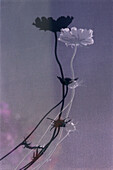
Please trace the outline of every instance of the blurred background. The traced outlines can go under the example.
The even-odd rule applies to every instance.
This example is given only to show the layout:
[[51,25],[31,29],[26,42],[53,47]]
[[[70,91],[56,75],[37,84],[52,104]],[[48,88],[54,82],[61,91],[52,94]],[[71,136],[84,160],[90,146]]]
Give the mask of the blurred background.
[[[36,18],[37,17],[52,17],[56,19],[61,16],[72,16],[75,18],[69,26],[70,27],[74,26],[80,28],[92,29],[94,32],[94,45],[78,48],[76,58],[74,61],[74,65],[75,77],[79,77],[79,80],[83,80],[83,85],[77,88],[71,111],[69,116],[75,123],[78,122],[76,131],[72,133],[64,140],[62,144],[58,146],[57,150],[52,156],[51,161],[47,162],[40,170],[104,170],[113,170],[113,116],[112,112],[113,108],[113,53],[112,49],[113,37],[113,15],[112,10],[113,0],[26,0],[1,0],[1,30],[0,75],[0,155],[1,157],[23,140],[23,139],[34,127],[46,112],[61,100],[62,95],[61,90],[61,85],[56,77],[60,75],[59,68],[55,60],[54,53],[54,34],[48,31],[41,31],[32,25]],[[69,64],[74,50],[70,47],[66,47],[64,43],[58,41],[58,56],[63,66],[65,76],[71,76]],[[0,163],[0,170],[10,170],[15,169],[18,164],[28,152],[27,150],[20,148]],[[51,122],[49,120],[45,120],[31,138],[32,144],[36,144]],[[53,118],[57,115],[59,108],[54,110],[49,117]],[[49,133],[45,138],[43,142],[46,143],[49,137]],[[70,98],[67,98],[67,103]],[[54,143],[52,147],[54,148]]]

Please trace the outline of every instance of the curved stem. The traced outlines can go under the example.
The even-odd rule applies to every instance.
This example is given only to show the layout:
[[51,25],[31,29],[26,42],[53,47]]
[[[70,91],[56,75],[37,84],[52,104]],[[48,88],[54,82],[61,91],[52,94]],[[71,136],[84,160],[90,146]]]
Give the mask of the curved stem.
[[49,114],[49,113],[61,104],[66,96],[67,96],[68,92],[68,87],[67,89],[63,99],[56,105],[46,113],[43,117],[35,127],[27,137],[19,144],[13,149],[4,156],[1,158],[0,157],[0,162],[2,160],[13,152],[22,145],[24,145],[24,142],[31,136],[41,123]]
[[[30,166],[31,168],[32,164],[34,164],[45,152],[50,145],[55,139],[58,135],[60,131],[60,127],[59,126],[58,131],[57,128],[55,128],[52,136],[50,140],[40,152],[40,157],[37,157],[37,159],[33,160],[26,165],[19,170],[27,170]],[[66,86],[66,93],[64,97],[66,97],[68,92],[68,86]],[[57,130],[57,132],[55,131]],[[63,99],[64,99],[64,98],[63,97]]]
[[17,149],[23,144],[21,143],[19,144],[13,149],[4,156],[1,158],[0,157],[0,162],[2,160],[13,152]]
[[[73,54],[70,62],[70,66],[72,79],[76,78],[75,77],[74,71],[73,64],[76,54],[77,50],[77,46],[75,46]],[[69,106],[68,110],[66,114],[66,117],[69,117],[69,115],[72,105],[75,94],[75,89],[72,89],[71,100],[69,104],[66,106]],[[68,134],[68,132],[61,140],[61,136],[60,135],[59,142],[60,143],[65,139]]]
[[57,55],[57,40],[58,42],[57,38],[57,34],[58,33],[54,32],[55,38],[55,54],[56,60],[59,66],[61,74],[62,79],[64,79],[64,77],[63,70]]
[[[58,58],[57,53],[57,40],[58,42],[57,38],[57,34],[55,31],[54,35],[55,33],[55,57],[60,69],[62,79],[64,79],[64,76],[62,66]],[[64,98],[65,90],[65,86],[66,85],[62,84],[62,99],[63,97],[62,105],[60,110],[59,119],[61,117],[63,108],[64,108]]]
[[[54,32],[55,38],[55,47],[54,51],[55,53],[55,57],[60,69],[61,77],[63,80],[64,78],[64,76],[62,66],[58,58],[57,53],[57,34],[58,33]],[[58,128],[57,134],[56,131],[57,129],[55,128],[51,139],[50,140],[40,152],[41,157],[43,154],[47,149],[52,142],[58,135],[60,131],[60,128]],[[65,86],[66,85],[62,84],[62,99],[60,103],[62,102],[62,104],[59,115],[59,119],[61,117],[64,106],[64,100],[67,95],[68,91],[68,86],[66,86],[66,95],[65,92]],[[32,161],[26,165],[22,168],[19,170],[25,170],[29,168],[38,158],[36,160]],[[37,125],[33,130],[25,139],[26,141],[28,138],[34,131],[37,127],[39,125]],[[41,120],[39,123],[41,123],[44,118],[50,113],[48,112]],[[55,106],[56,108],[59,104],[59,103]],[[51,109],[50,111],[52,111]]]
[[[72,77],[73,80],[75,77],[73,65],[73,62],[76,55],[77,50],[77,46],[76,45],[71,59],[70,65]],[[72,101],[69,106],[66,116],[67,118],[69,115],[69,114],[72,104],[75,94],[75,89],[72,89],[72,93],[71,98]]]
[[65,96],[66,97],[68,93],[68,89],[67,87],[66,91],[65,95],[64,95],[62,100],[56,105],[48,112],[46,113],[36,126],[32,131],[24,140],[25,141],[29,138],[38,127],[44,119],[48,116],[50,112],[60,105],[64,100]]
[[[39,151],[40,157],[38,157],[34,159],[26,165],[20,169],[18,170],[25,170],[32,166],[32,164],[34,164],[45,152],[54,139],[57,137],[60,131],[60,128],[58,128],[58,131],[57,128],[55,128],[52,136],[50,140],[40,152]],[[55,131],[57,130],[57,132]]]

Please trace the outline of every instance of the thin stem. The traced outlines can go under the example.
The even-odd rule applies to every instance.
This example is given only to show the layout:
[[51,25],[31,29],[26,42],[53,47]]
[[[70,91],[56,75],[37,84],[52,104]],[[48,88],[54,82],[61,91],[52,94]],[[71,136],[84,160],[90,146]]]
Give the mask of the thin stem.
[[[57,53],[57,40],[58,42],[57,38],[57,34],[55,31],[54,35],[55,33],[55,57],[60,69],[62,79],[64,79],[64,76],[62,66],[58,58]],[[62,99],[63,97],[62,105],[60,110],[59,119],[61,117],[63,108],[64,106],[64,98],[65,90],[65,86],[66,85],[62,84]]]
[[13,149],[4,156],[1,158],[0,157],[0,162],[2,160],[13,152],[17,149],[23,144],[21,143],[19,144]]
[[[73,62],[76,55],[77,50],[77,46],[75,46],[72,58],[71,59],[70,65],[72,77],[73,80],[75,77],[73,65]],[[69,106],[66,116],[67,118],[69,115],[69,114],[72,104],[75,94],[75,88],[74,90],[73,88],[71,97],[72,101]]]
[[[75,77],[74,71],[73,64],[76,54],[77,50],[77,46],[75,46],[73,54],[70,62],[70,66],[72,79],[76,78]],[[67,107],[69,106],[68,110],[66,114],[66,117],[69,117],[69,115],[71,108],[72,104],[75,94],[75,89],[72,89],[71,102],[70,100],[69,105],[68,103],[66,107]],[[60,135],[59,143],[58,144],[62,142],[68,135],[68,134],[67,132],[66,136],[64,136],[61,140],[61,136]],[[54,148],[54,150],[55,150],[55,149]]]
[[64,95],[62,100],[56,105],[48,112],[46,113],[36,126],[32,131],[24,140],[25,141],[29,138],[38,127],[44,119],[48,116],[50,112],[60,105],[64,100],[64,99],[67,95],[68,91],[68,87],[65,95]]
[[[49,125],[49,126],[45,132],[36,145],[37,146],[38,146],[47,132],[50,128],[51,125]],[[25,159],[32,151],[30,151],[20,162],[15,169],[16,170],[17,170],[17,169],[20,165]],[[63,111],[70,105],[71,101],[64,107],[66,108],[63,108]],[[60,113],[60,111],[55,118],[52,120],[56,120]],[[67,87],[68,89],[68,86]],[[60,139],[59,138],[59,140],[60,140]],[[42,165],[41,164],[41,166],[42,166]],[[35,168],[34,167],[34,169],[35,169]]]
[[61,104],[66,96],[67,96],[68,92],[68,87],[67,89],[63,99],[56,105],[51,109],[50,110],[50,111],[46,113],[36,126],[26,138],[19,144],[13,149],[4,156],[1,158],[0,157],[0,162],[2,160],[13,152],[22,145],[24,145],[24,142],[31,136],[41,123],[49,114],[49,113]]
[[[58,128],[58,131],[57,128],[55,128],[52,136],[50,140],[40,152],[39,151],[40,157],[38,157],[33,160],[19,170],[25,170],[29,168],[31,165],[32,167],[32,163],[33,165],[45,152],[54,139],[57,137],[60,131],[60,128]],[[57,130],[57,134],[56,131]],[[56,135],[55,136],[55,134],[56,134]]]
[[65,99],[64,100],[65,87],[66,86],[62,85],[62,94],[63,98],[62,105],[60,110],[59,119],[61,118],[62,112],[64,107],[64,103]]
[[56,60],[59,66],[61,74],[62,79],[64,79],[64,77],[63,70],[57,55],[57,40],[58,42],[57,38],[57,34],[58,33],[54,32],[55,38],[55,54]]
[[[62,65],[61,65],[57,55],[57,34],[58,33],[54,32],[55,38],[55,57],[57,62],[59,66],[62,79],[64,79],[63,68],[62,70]],[[52,137],[48,143],[46,145],[40,152],[41,155],[43,155],[43,154],[47,149],[53,140],[58,136],[60,129],[59,127],[57,134],[56,131],[56,127],[53,133]],[[62,101],[60,103],[62,102],[62,105],[60,110],[59,119],[61,117],[63,108],[64,108],[64,100],[67,95],[68,91],[68,86],[66,86],[67,87],[66,90],[66,95],[65,93],[65,86],[63,83],[62,86]],[[34,161],[32,161],[26,165],[22,168],[20,170],[24,169],[25,170],[29,168],[37,159]],[[35,129],[25,138],[27,141],[28,138],[27,137],[29,137],[32,133],[36,129],[38,125],[34,128]],[[39,123],[41,123],[43,120],[49,113],[47,113],[41,120]],[[58,104],[54,107],[56,108],[59,104]],[[51,109],[50,111],[52,111]],[[56,132],[56,136],[55,134]]]

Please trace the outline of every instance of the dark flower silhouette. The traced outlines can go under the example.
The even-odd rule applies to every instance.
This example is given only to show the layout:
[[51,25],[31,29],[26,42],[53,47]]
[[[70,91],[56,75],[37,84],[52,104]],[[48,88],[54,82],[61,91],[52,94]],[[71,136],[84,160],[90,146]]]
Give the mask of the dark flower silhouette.
[[41,19],[38,17],[36,18],[34,23],[32,24],[34,25],[41,30],[47,31],[48,29],[48,31],[57,32],[61,32],[59,31],[63,28],[67,28],[70,23],[71,23],[73,19],[72,15],[71,17],[69,16],[66,17],[62,16],[60,17],[56,20],[55,20],[51,17],[47,18],[45,17],[41,17]]

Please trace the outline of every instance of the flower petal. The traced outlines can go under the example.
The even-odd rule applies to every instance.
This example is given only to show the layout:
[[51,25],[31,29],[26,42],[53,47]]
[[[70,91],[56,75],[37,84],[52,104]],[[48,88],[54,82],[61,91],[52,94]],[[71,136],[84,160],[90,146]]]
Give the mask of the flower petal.
[[78,45],[82,46],[81,45],[85,46],[90,45],[94,43],[94,41],[92,37],[93,37],[93,30],[89,29],[90,30],[84,29],[77,29],[76,27],[72,27],[71,30],[68,28],[62,29],[61,32],[59,39],[61,41],[65,43],[65,45],[68,45],[66,46],[70,45],[73,46]]
[[62,16],[60,17],[56,20],[55,20],[51,17],[47,18],[45,17],[41,17],[41,19],[38,17],[36,18],[34,23],[32,24],[34,25],[41,30],[45,30],[44,31],[48,30],[54,32],[61,32],[59,31],[63,28],[65,28],[72,22],[73,18],[71,15],[71,17],[67,16],[67,17]]

